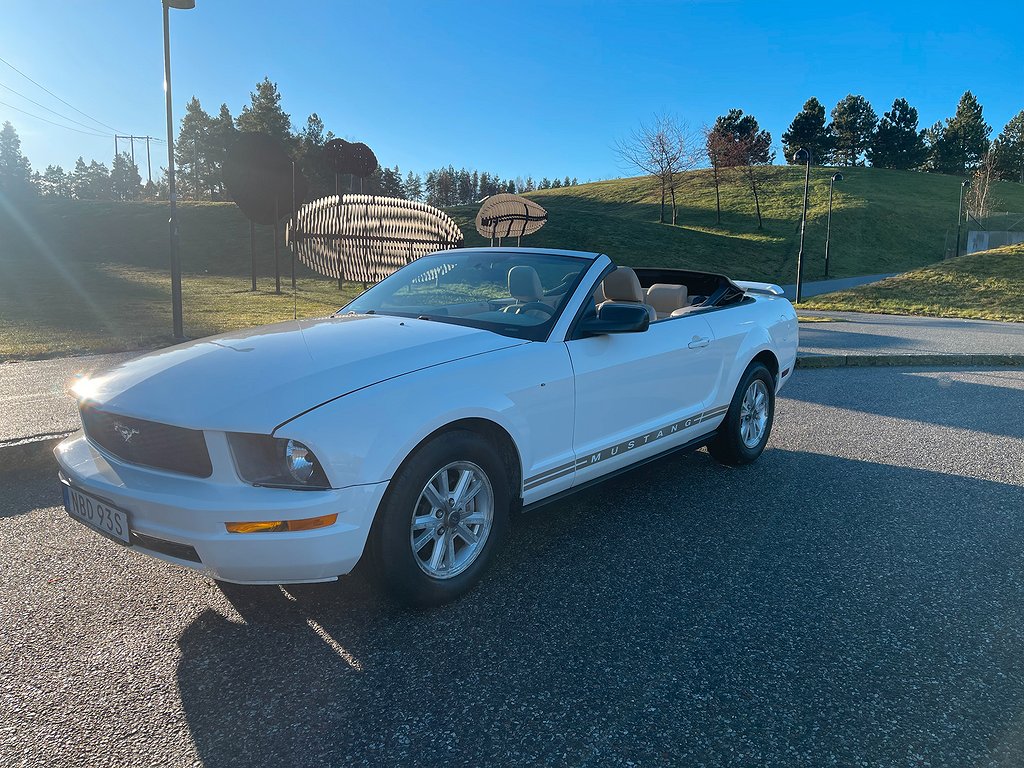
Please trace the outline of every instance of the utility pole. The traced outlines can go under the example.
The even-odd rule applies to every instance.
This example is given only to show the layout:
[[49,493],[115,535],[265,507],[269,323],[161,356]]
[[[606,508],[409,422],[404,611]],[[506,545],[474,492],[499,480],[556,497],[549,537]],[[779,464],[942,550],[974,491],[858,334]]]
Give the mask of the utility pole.
[[148,182],[152,185],[151,163],[150,150],[150,139],[152,138],[147,135],[145,138],[146,140],[147,162],[147,172]]

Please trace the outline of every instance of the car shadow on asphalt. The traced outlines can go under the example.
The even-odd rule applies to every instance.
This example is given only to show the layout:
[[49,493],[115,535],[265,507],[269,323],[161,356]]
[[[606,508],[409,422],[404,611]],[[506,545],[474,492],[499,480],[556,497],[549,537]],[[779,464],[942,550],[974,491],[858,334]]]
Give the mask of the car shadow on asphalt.
[[[817,381],[826,382],[827,371],[803,371],[783,393],[783,398],[826,406],[1016,438],[1024,438],[1024,375],[1007,376],[1006,370],[997,368],[959,369],[956,377],[931,369],[899,368],[886,371],[890,380],[879,381],[879,368],[847,368],[840,379],[828,375],[826,386],[816,386]],[[964,381],[964,374],[970,373],[977,381]],[[874,391],[875,397],[865,397],[865,391]]]
[[57,467],[55,463],[51,469],[30,469],[5,472],[0,472],[0,518],[15,517],[48,506],[60,507],[64,503],[57,477]]
[[917,754],[922,764],[970,764],[997,756],[1007,765],[1024,762],[1019,714],[1024,708],[1024,604],[1006,585],[1020,585],[1024,573],[1022,491],[1018,486],[796,451],[768,450],[757,464],[737,470],[720,467],[704,452],[665,459],[518,520],[507,546],[484,583],[462,600],[432,611],[407,612],[382,601],[359,577],[328,585],[224,589],[245,623],[206,609],[182,631],[177,675],[185,716],[200,757],[206,765],[499,764],[860,764],[901,764]]

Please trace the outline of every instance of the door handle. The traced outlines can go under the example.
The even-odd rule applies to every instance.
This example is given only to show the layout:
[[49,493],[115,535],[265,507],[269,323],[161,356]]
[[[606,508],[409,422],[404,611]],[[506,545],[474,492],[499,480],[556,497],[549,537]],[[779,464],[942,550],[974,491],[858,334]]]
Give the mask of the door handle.
[[704,337],[694,336],[692,341],[689,342],[688,347],[691,349],[706,347],[710,344],[710,338]]

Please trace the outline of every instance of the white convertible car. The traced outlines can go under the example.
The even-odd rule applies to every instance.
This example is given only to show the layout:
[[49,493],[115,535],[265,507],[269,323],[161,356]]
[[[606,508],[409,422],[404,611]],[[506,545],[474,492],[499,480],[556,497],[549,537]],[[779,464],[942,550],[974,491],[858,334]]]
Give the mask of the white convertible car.
[[776,285],[733,282],[719,275],[675,270],[617,268],[606,255],[525,248],[482,248],[445,251],[419,259],[369,289],[331,317],[290,322],[213,337],[147,354],[75,386],[84,429],[55,448],[67,511],[75,519],[130,548],[233,583],[268,584],[327,581],[349,572],[365,556],[381,584],[400,601],[430,606],[458,597],[480,579],[506,534],[511,513],[546,503],[667,453],[704,446],[721,462],[740,465],[758,458],[771,433],[776,393],[793,373],[799,333],[795,311]]

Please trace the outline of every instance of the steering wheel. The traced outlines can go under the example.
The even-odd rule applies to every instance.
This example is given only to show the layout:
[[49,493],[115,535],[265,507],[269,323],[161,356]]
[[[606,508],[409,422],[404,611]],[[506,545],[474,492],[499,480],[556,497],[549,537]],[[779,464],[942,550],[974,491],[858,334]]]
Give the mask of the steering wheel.
[[534,301],[521,304],[511,305],[503,309],[504,312],[510,312],[514,314],[520,314],[532,310],[540,310],[550,316],[555,315],[555,310],[545,303],[538,301]]

